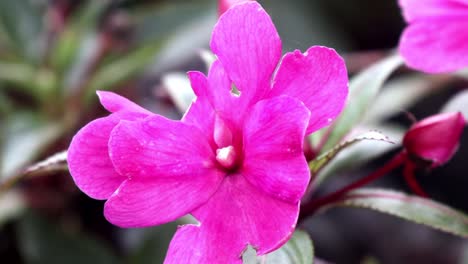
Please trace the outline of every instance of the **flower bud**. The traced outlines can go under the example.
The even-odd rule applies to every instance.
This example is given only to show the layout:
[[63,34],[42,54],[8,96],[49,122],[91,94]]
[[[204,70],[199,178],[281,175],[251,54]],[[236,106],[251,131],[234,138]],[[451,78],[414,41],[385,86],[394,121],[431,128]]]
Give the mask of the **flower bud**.
[[219,0],[218,3],[218,15],[220,16],[230,8],[235,5],[243,2],[250,1],[252,0]]
[[458,113],[445,113],[436,115],[426,118],[415,124],[408,130],[403,140],[403,144],[410,156],[411,157],[418,158],[430,162],[433,167],[439,166],[447,162],[454,154],[458,147],[460,138],[466,121],[461,113],[457,112]]

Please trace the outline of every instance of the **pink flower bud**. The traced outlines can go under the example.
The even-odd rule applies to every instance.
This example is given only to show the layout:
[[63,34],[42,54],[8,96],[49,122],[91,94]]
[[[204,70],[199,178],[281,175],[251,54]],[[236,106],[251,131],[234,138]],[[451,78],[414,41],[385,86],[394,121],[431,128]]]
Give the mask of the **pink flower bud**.
[[218,11],[218,15],[220,16],[230,8],[235,5],[244,2],[251,1],[253,0],[219,0]]
[[455,153],[458,147],[460,138],[466,121],[461,113],[457,112],[458,113],[448,113],[440,114],[423,119],[412,126],[406,134],[403,141],[403,145],[411,156],[425,160],[430,161],[433,167],[439,166],[447,162]]

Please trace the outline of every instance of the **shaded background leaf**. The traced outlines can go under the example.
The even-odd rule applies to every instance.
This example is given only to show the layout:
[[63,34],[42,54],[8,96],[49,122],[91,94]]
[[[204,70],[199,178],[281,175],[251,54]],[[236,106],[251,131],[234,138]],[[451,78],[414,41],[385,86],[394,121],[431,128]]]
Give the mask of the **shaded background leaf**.
[[372,209],[408,220],[420,224],[426,225],[433,228],[467,238],[468,238],[468,216],[461,212],[433,200],[406,194],[399,192],[381,189],[375,189],[367,188],[354,191],[348,194],[340,201],[335,205]]
[[79,233],[67,233],[59,226],[53,225],[43,218],[33,213],[29,212],[19,221],[18,230],[19,248],[26,263],[33,264],[58,264],[67,263],[72,264],[95,263],[110,264],[119,263],[118,259],[114,256],[108,248],[96,240]]

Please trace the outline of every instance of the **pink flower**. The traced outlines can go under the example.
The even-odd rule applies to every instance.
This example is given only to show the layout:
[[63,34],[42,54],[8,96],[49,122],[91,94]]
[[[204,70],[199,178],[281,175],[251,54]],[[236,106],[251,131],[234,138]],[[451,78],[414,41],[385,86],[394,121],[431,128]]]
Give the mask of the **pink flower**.
[[439,166],[450,160],[458,148],[460,138],[466,122],[462,114],[458,112],[459,113],[450,113],[440,114],[426,118],[415,124],[411,127],[404,137],[403,144],[410,156],[416,157],[428,161],[430,161],[432,166]]
[[451,72],[468,66],[468,24],[468,0],[398,0],[403,11],[404,18],[410,24],[403,33],[400,41],[399,48],[400,52],[405,59],[408,66],[422,71],[430,73]]
[[[122,227],[145,227],[169,222],[190,213],[198,220],[200,224],[180,226],[172,241],[164,263],[241,263],[241,255],[247,245],[252,245],[260,255],[273,251],[285,243],[295,228],[301,198],[309,182],[309,170],[302,150],[304,136],[329,124],[340,112],[347,96],[347,75],[344,62],[334,50],[323,47],[312,47],[304,54],[298,51],[288,53],[281,59],[281,41],[270,18],[257,2],[247,2],[229,9],[220,19],[215,27],[210,45],[218,60],[214,62],[207,77],[199,72],[189,72],[192,87],[197,97],[181,121],[174,121],[149,113],[123,98],[108,92],[99,92],[101,103],[113,114],[92,122],[79,131],[72,141],[69,151],[69,169],[78,187],[94,199],[107,199],[103,213],[110,222]],[[240,91],[240,96],[231,93],[232,84]]]
[[218,3],[218,14],[221,15],[225,12],[230,8],[237,4],[244,3],[242,2],[253,1],[251,0],[219,0]]

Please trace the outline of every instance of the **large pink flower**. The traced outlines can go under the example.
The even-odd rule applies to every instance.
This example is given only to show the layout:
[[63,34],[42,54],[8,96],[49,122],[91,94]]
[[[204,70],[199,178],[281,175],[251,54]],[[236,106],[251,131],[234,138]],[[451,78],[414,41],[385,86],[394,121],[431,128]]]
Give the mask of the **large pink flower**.
[[[96,199],[107,199],[104,212],[109,221],[121,227],[145,227],[169,222],[190,213],[200,222],[196,225],[186,225],[179,228],[171,243],[165,263],[241,263],[241,255],[247,245],[252,245],[260,255],[273,251],[286,242],[295,228],[301,198],[308,184],[309,172],[302,148],[304,136],[329,124],[340,112],[347,96],[347,75],[344,63],[334,50],[323,47],[313,47],[303,54],[297,51],[285,55],[278,66],[281,55],[281,41],[270,18],[257,2],[238,4],[223,15],[215,27],[210,45],[217,57],[207,77],[199,72],[190,72],[189,77],[197,98],[181,121],[173,121],[150,113],[111,93],[100,92],[101,103],[113,114],[92,122],[79,131],[72,141],[69,151],[69,167],[74,180],[81,190]],[[241,95],[236,95],[231,91],[233,84]]]
[[408,66],[426,72],[432,73],[449,72],[457,70],[468,66],[468,0],[398,0],[403,11],[404,18],[410,24],[403,33],[400,42],[399,48],[400,52],[405,59]]

